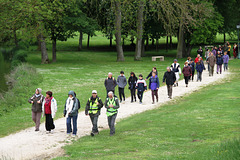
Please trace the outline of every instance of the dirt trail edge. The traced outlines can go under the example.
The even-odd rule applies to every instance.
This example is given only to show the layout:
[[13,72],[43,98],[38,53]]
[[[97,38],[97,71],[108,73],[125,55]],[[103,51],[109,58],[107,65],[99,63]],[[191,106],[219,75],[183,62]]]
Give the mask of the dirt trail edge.
[[[39,133],[34,131],[34,127],[28,128],[17,133],[1,138],[0,139],[0,158],[11,159],[23,160],[28,159],[47,159],[55,157],[60,155],[64,153],[61,147],[72,142],[72,138],[67,136],[66,131],[66,118],[61,118],[54,121],[56,128],[53,134],[46,134],[45,129],[45,125],[41,124]],[[130,98],[127,98],[125,102],[121,103],[120,106],[119,112],[117,116],[117,121],[135,114],[139,113],[156,108],[165,103],[171,100],[167,96],[167,86],[163,86],[159,88],[159,103],[152,104],[150,91],[144,92],[143,104],[139,104],[139,102],[130,103]],[[203,75],[203,82],[196,82],[196,75],[194,81],[189,83],[189,87],[185,86],[184,80],[179,81],[179,87],[173,87],[173,100],[178,97],[191,93],[199,89],[204,86],[208,85],[224,79],[231,73],[227,72],[223,72],[223,74],[216,74],[215,72],[213,77],[208,77],[208,71],[204,71],[202,77]],[[85,136],[90,134],[91,130],[91,123],[89,117],[85,116],[84,112],[80,112],[78,116],[78,138]],[[108,129],[106,111],[103,107],[98,123],[101,129]],[[162,77],[159,77],[161,86]],[[85,101],[80,103],[85,104]],[[125,92],[128,92],[127,88]],[[86,107],[83,104],[82,107]],[[62,112],[60,109],[58,112]],[[117,126],[116,131],[117,133]]]

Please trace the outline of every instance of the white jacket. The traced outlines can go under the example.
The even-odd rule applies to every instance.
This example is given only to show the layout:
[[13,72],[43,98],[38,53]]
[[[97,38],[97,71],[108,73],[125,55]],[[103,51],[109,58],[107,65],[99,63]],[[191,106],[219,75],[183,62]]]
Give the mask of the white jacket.
[[[57,101],[53,98],[52,97],[51,104],[51,112],[52,118],[54,118],[57,111]],[[45,98],[42,104],[42,110],[43,112],[42,117],[46,116],[45,115],[45,106],[44,108],[45,102]]]

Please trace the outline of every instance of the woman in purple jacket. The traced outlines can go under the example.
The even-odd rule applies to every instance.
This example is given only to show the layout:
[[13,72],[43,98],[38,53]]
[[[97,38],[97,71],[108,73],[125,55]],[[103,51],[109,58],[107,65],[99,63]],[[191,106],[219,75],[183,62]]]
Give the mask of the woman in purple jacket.
[[227,52],[224,52],[224,56],[222,57],[224,65],[224,71],[227,70],[228,70],[228,69],[229,55],[228,57]]
[[192,71],[190,66],[188,66],[188,62],[185,62],[185,66],[183,68],[182,72],[184,76],[186,87],[188,87],[188,82],[189,78],[192,74]]
[[149,81],[149,88],[151,89],[152,93],[152,102],[153,100],[152,104],[154,104],[154,96],[156,96],[156,100],[158,103],[158,91],[160,83],[159,85],[159,79],[157,75],[156,76],[156,72],[152,72],[152,75]]

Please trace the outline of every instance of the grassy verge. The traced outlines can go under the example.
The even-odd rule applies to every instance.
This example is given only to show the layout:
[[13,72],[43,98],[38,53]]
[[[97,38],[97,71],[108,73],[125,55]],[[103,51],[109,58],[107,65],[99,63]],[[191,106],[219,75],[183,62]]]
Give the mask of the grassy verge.
[[[60,157],[55,159],[211,159],[215,157],[218,152],[213,151],[224,151],[224,147],[217,148],[222,142],[234,138],[238,138],[240,133],[239,126],[240,123],[239,110],[240,97],[238,93],[240,89],[239,80],[240,76],[239,73],[240,67],[238,66],[239,60],[233,60],[230,64],[231,71],[235,74],[221,83],[206,87],[186,97],[179,99],[176,103],[165,105],[157,109],[145,112],[131,117],[121,121],[117,125],[116,135],[113,138],[108,136],[109,130],[102,131],[99,136],[93,137],[87,136],[82,138],[70,145],[64,147],[67,157]],[[224,145],[229,148],[236,147],[231,153],[235,153],[235,149],[239,151],[239,145],[235,142]],[[233,154],[228,154],[226,159],[234,159]],[[213,152],[209,152],[212,148]]]

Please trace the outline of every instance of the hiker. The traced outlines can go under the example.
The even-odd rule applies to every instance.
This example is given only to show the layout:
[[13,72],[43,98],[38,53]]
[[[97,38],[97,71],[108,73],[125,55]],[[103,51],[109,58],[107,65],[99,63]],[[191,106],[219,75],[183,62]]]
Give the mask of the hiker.
[[156,72],[156,75],[158,75],[158,73],[156,67],[153,67],[152,70],[148,75],[145,80],[146,82],[148,79],[148,78],[152,77],[152,73],[155,72]]
[[207,47],[205,53],[205,57],[207,60],[210,52],[208,48]]
[[201,83],[202,79],[202,73],[204,69],[205,71],[205,67],[202,61],[198,61],[196,65],[197,77],[197,82],[200,81]]
[[115,92],[115,88],[117,84],[117,83],[114,77],[112,77],[112,73],[110,72],[109,71],[108,76],[105,80],[105,84],[104,82],[107,93],[107,97],[108,96],[108,92],[112,91],[114,93]]
[[188,62],[185,62],[185,66],[183,68],[182,72],[184,76],[186,87],[188,87],[188,82],[189,78],[192,74],[192,70],[190,66],[188,66]]
[[238,54],[238,45],[235,43],[233,47],[233,53],[234,59],[236,59]]
[[128,80],[129,87],[131,94],[131,103],[133,103],[134,99],[136,103],[136,95],[135,91],[136,93],[136,88],[135,87],[138,79],[137,78],[134,72],[132,72],[131,71],[130,76]]
[[125,98],[124,89],[127,84],[127,81],[123,71],[121,71],[119,77],[118,75],[117,82],[119,91],[120,103],[122,102],[122,96],[124,101],[125,101]]
[[[200,60],[203,58],[199,55],[201,54],[198,54],[194,61],[196,63]],[[190,60],[192,61],[192,59]],[[191,62],[191,63],[192,63],[193,62]]]
[[140,102],[138,103],[142,104],[143,95],[144,91],[148,90],[147,89],[147,85],[146,82],[143,78],[143,75],[141,74],[140,73],[139,78],[137,81],[136,86],[137,92],[138,90],[137,95],[138,97]]
[[177,59],[175,59],[173,64],[171,65],[171,69],[175,74],[176,80],[174,81],[175,83],[174,82],[174,87],[178,86],[178,81],[180,77],[179,75],[181,75],[181,70],[180,65],[181,64],[177,63]]
[[175,82],[177,78],[176,79],[176,74],[172,71],[171,71],[170,67],[167,67],[167,70],[164,74],[163,79],[163,83],[165,83],[166,81],[168,96],[168,98],[172,99],[172,87]]
[[57,102],[52,95],[53,93],[51,91],[47,91],[46,94],[46,96],[44,100],[42,105],[43,117],[45,116],[46,117],[45,124],[46,129],[47,133],[53,133],[53,131],[55,128],[55,126],[53,120],[57,111]]
[[[195,67],[195,63],[192,58],[191,60],[190,66],[191,70],[191,75],[189,76],[189,80],[193,79],[192,80],[193,82],[194,79]],[[202,60],[201,56],[198,60],[198,61],[202,61]]]
[[149,88],[151,89],[152,95],[152,104],[156,103],[154,101],[154,96],[156,96],[156,100],[158,103],[158,91],[160,84],[159,83],[159,79],[157,75],[156,76],[156,72],[152,72],[152,76],[149,80]]
[[216,55],[215,57],[213,53],[212,52],[207,61],[209,64],[209,68],[210,66],[209,71],[209,76],[213,76],[214,71],[214,67],[216,63]]
[[[67,134],[70,135],[72,133],[73,136],[76,136],[77,132],[77,125],[78,111],[79,107],[77,98],[75,96],[74,91],[69,91],[67,100],[66,101],[64,109],[64,117],[66,117]],[[73,129],[72,126],[72,122],[73,124]]]
[[106,113],[108,118],[108,123],[110,130],[110,136],[113,136],[115,133],[115,121],[117,116],[118,110],[119,106],[120,108],[119,102],[117,98],[118,97],[114,97],[114,94],[111,90],[108,94],[108,98],[106,98],[105,104],[105,108],[107,109]]
[[98,91],[94,90],[92,92],[92,96],[88,99],[85,110],[85,115],[89,116],[91,120],[92,124],[93,128],[92,126],[91,136],[93,136],[97,134],[99,134],[97,123],[98,123],[98,118],[100,114],[101,110],[102,106],[103,108],[103,103],[101,99],[98,97],[97,92]]
[[230,55],[231,47],[231,46],[229,42],[227,42],[227,46],[228,48],[227,53],[229,57],[230,59],[231,57],[231,53]]
[[222,57],[223,59],[224,67],[224,71],[227,70],[228,70],[228,69],[229,55],[228,57],[227,52],[224,52],[224,56]]
[[220,70],[220,75],[222,73],[222,69],[223,59],[221,55],[219,53],[217,59],[216,57],[217,69],[217,74],[218,74]]
[[41,94],[42,90],[41,88],[37,88],[35,91],[35,93],[28,101],[31,105],[32,103],[32,120],[34,121],[35,125],[35,131],[39,131],[40,123],[41,116],[42,112],[42,103],[45,97]]
[[203,51],[201,45],[197,51],[197,52],[202,58],[203,55]]

